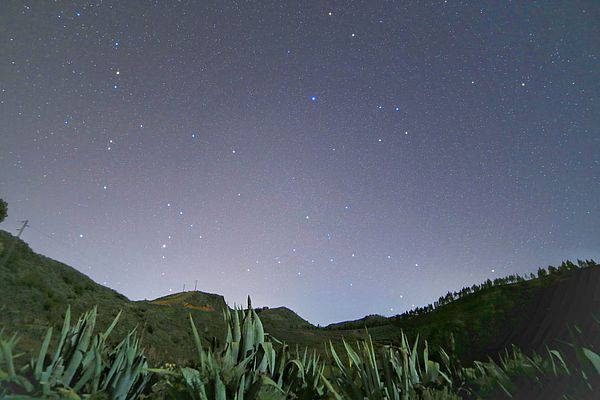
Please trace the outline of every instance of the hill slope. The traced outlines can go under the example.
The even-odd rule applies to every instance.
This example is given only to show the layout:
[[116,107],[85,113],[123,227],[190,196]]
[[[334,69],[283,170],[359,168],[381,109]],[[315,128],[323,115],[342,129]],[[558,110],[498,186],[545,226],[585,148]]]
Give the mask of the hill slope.
[[[542,348],[543,344],[568,335],[568,327],[578,324],[597,340],[600,336],[598,325],[593,323],[592,315],[600,316],[600,267],[591,267],[509,285],[495,286],[463,297],[423,315],[386,318],[379,316],[368,316],[360,320],[330,325],[329,329],[317,329],[288,308],[257,309],[268,333],[292,345],[307,346],[322,352],[329,341],[339,346],[343,338],[351,340],[365,337],[364,325],[369,326],[369,332],[376,344],[398,343],[403,330],[411,339],[418,335],[434,346],[450,347],[449,335],[454,334],[457,354],[466,362],[493,356],[513,342],[526,350]],[[106,326],[119,311],[124,311],[113,337],[120,338],[129,330],[137,326],[150,360],[184,362],[195,356],[187,315],[192,314],[201,334],[206,338],[221,337],[224,331],[222,311],[227,306],[222,296],[195,291],[174,294],[151,301],[131,301],[114,290],[101,286],[71,267],[33,252],[26,243],[19,241],[7,265],[0,266],[0,292],[4,300],[0,305],[0,326],[10,332],[19,331],[22,338],[20,345],[23,350],[38,346],[48,325],[59,325],[68,303],[76,315],[97,305],[99,326]],[[14,236],[0,230],[0,241],[5,249]]]

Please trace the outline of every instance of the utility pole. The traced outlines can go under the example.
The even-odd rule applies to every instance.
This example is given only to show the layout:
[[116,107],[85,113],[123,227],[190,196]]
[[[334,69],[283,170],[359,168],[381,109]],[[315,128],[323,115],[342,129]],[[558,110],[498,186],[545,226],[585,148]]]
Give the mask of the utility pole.
[[185,282],[183,285],[183,292],[185,292]]
[[197,284],[198,280],[195,280],[194,292],[195,291],[197,290]]
[[28,225],[28,220],[24,220],[26,221],[22,221],[23,225],[19,230],[18,228],[18,233],[15,239],[13,240],[8,248],[5,252],[4,255],[0,261],[0,266],[4,266],[8,260],[13,251],[17,241],[20,237],[23,232]]

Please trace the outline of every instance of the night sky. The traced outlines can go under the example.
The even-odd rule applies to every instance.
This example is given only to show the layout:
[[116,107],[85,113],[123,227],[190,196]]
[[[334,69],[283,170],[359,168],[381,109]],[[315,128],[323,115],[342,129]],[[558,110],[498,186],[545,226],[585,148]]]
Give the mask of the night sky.
[[31,221],[22,238],[36,251],[64,262],[132,299],[156,298],[188,287],[224,295],[230,305],[243,303],[248,293],[256,306],[288,306],[312,322],[322,324],[374,314],[393,315],[437,299],[448,291],[513,273],[524,274],[565,259],[600,258],[600,1],[435,1],[204,1],[2,2],[0,6],[0,194],[9,204],[9,216],[0,228],[14,232],[24,218]]

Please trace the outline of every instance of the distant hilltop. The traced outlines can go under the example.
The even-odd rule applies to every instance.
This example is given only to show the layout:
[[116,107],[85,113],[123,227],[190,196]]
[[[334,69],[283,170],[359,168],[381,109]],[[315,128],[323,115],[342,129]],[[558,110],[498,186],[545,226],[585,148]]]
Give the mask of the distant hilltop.
[[177,293],[161,297],[151,301],[151,304],[174,306],[181,306],[193,310],[212,312],[218,311],[220,313],[228,307],[223,296],[216,294],[208,293],[196,290]]

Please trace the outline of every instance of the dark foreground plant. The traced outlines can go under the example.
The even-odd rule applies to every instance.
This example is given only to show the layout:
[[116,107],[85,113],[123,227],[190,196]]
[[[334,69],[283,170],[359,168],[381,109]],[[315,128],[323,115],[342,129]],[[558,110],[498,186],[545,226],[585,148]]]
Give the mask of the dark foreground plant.
[[70,313],[68,309],[55,351],[49,351],[53,328],[48,329],[36,358],[22,368],[16,368],[14,360],[21,355],[15,354],[16,336],[6,339],[0,334],[0,398],[14,399],[43,398],[100,398],[115,399],[158,398],[208,400],[310,399],[393,400],[424,399],[541,398],[582,399],[592,398],[600,389],[600,356],[578,329],[574,329],[571,340],[542,354],[527,355],[515,347],[501,355],[498,360],[477,361],[470,368],[462,367],[459,360],[442,349],[437,352],[437,361],[432,360],[427,342],[419,349],[419,337],[411,344],[403,333],[400,346],[375,347],[369,335],[353,347],[344,341],[342,351],[329,344],[330,359],[324,362],[314,353],[295,351],[266,334],[258,316],[249,304],[248,310],[225,310],[224,316],[228,330],[221,345],[215,340],[204,346],[191,315],[190,320],[198,357],[192,367],[180,367],[168,363],[162,368],[149,369],[134,332],[130,332],[118,345],[111,347],[105,343],[119,317],[103,332],[94,335],[96,308],[83,315],[74,326],[70,326]]
[[17,335],[5,340],[0,333],[0,398],[12,399],[43,398],[78,398],[93,395],[99,398],[103,395],[107,398],[123,400],[137,398],[144,388],[149,378],[146,360],[134,331],[130,332],[120,343],[113,347],[107,344],[106,340],[118,321],[120,313],[106,330],[94,335],[97,313],[95,308],[81,316],[75,325],[71,326],[70,308],[67,308],[63,326],[54,351],[49,351],[54,329],[48,328],[37,357],[23,367],[17,370],[14,361],[21,354],[13,354],[18,341]]

